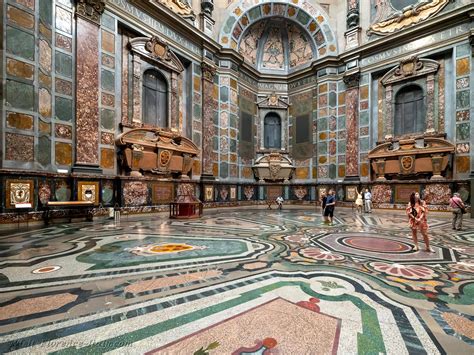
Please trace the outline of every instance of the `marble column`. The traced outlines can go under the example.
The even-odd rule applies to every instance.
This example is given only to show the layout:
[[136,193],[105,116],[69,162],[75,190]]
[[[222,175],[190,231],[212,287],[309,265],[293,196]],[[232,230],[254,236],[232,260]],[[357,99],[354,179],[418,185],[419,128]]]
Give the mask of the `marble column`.
[[201,179],[213,179],[213,163],[212,159],[213,143],[213,138],[215,134],[214,124],[213,123],[214,111],[216,108],[216,103],[214,99],[214,77],[216,73],[216,68],[212,65],[203,62],[201,66],[202,74],[202,170]]
[[434,103],[435,99],[434,96],[435,78],[434,74],[429,74],[427,77],[427,102],[426,125],[426,133],[430,134],[435,132],[434,125]]
[[142,122],[142,84],[141,61],[140,56],[134,53],[132,59],[132,64],[133,70],[132,68],[133,78],[132,89],[133,101],[132,99],[133,105],[132,111],[133,113],[132,120],[132,124],[136,124],[140,125]]
[[357,71],[356,73],[346,76],[343,79],[347,87],[345,96],[346,112],[346,129],[347,133],[346,150],[346,178],[344,179],[350,181],[359,180],[359,83],[360,75]]
[[105,1],[93,0],[78,0],[76,10],[76,126],[76,145],[75,164],[72,171],[79,172],[101,172],[99,165],[99,41],[100,17],[105,8]]
[[170,123],[170,127],[179,131],[179,105],[178,82],[178,75],[174,70],[171,74],[171,108]]
[[385,120],[384,124],[385,130],[385,137],[384,135],[385,140],[389,140],[393,138],[393,127],[392,123],[393,119],[393,89],[391,85],[388,85],[385,89],[386,93],[385,100],[386,100],[385,104],[386,108]]

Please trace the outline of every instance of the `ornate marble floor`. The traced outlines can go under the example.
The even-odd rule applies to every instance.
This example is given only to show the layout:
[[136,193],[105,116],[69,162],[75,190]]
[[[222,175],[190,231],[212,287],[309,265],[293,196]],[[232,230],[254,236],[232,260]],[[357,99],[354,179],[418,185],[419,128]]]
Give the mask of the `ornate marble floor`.
[[307,354],[396,353],[461,354],[474,353],[474,221],[467,220],[462,231],[452,231],[448,214],[430,213],[429,219],[434,253],[413,250],[405,216],[399,212],[377,211],[372,214],[356,215],[348,209],[338,209],[334,226],[323,225],[320,214],[311,209],[274,211],[245,209],[206,211],[202,220],[170,221],[163,215],[126,220],[117,225],[112,222],[66,224],[0,236],[0,352],[74,354],[114,353],[119,354]]

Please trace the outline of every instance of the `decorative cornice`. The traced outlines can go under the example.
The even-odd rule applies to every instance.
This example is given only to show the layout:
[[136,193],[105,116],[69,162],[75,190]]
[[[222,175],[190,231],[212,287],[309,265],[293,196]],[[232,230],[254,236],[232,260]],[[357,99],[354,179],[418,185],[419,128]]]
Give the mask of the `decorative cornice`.
[[359,86],[360,76],[360,72],[356,72],[351,74],[343,76],[343,80],[346,85],[348,89],[353,88],[355,88]]
[[201,68],[203,79],[212,82],[214,81],[214,77],[217,71],[216,67],[205,62],[202,62],[201,64]]
[[436,73],[439,67],[439,63],[437,61],[429,59],[421,59],[416,56],[411,56],[400,61],[399,65],[391,70],[386,74],[382,77],[381,82],[384,86],[397,82],[403,81],[408,79],[427,75]]
[[100,20],[101,16],[105,9],[105,0],[77,0],[76,10],[76,14],[81,17],[98,25],[100,25]]
[[150,2],[155,4],[159,3],[163,5],[174,12],[174,13],[183,17],[184,18],[189,18],[193,20],[196,18],[194,17],[196,17],[192,8],[187,0],[153,0]]

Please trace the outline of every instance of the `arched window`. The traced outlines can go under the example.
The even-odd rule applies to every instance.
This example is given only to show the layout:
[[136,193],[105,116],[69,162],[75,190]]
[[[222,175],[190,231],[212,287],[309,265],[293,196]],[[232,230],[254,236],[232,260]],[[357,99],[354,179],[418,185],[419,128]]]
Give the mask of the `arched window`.
[[143,86],[143,123],[150,125],[161,127],[167,127],[168,110],[168,106],[167,83],[165,77],[159,72],[152,69],[144,71]]
[[271,149],[269,148],[281,149],[281,118],[275,113],[271,112],[266,115],[264,119],[264,144],[265,148]]
[[418,85],[410,85],[401,89],[397,94],[395,100],[395,110],[394,125],[395,135],[398,136],[414,133],[422,133],[425,129],[425,103],[423,91]]

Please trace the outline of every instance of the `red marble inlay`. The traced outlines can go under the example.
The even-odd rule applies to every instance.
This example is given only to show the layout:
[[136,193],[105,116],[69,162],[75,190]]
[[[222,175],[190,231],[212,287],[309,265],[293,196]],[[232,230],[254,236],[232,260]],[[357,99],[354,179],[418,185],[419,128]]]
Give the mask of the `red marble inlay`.
[[99,82],[98,78],[99,56],[98,49],[99,43],[98,38],[99,30],[97,26],[79,17],[77,19],[77,89],[76,122],[76,163],[98,165],[99,161],[98,149],[99,143]]
[[358,158],[359,146],[358,137],[359,139],[358,130],[358,112],[359,90],[357,86],[356,88],[352,88],[346,91],[346,129],[347,133],[346,154],[346,176],[358,176],[359,165]]

